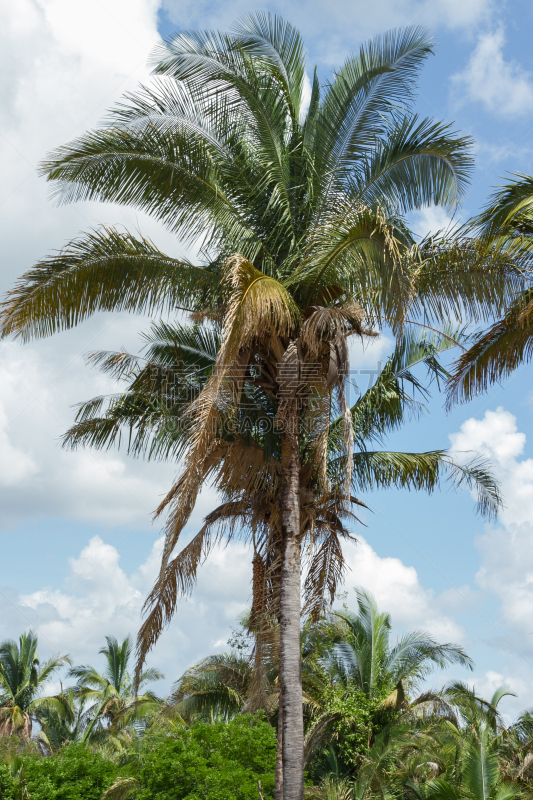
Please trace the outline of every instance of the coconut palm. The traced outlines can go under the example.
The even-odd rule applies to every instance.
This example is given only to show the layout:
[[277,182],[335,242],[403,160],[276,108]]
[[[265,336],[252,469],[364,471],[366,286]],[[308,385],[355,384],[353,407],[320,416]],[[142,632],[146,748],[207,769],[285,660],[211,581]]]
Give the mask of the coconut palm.
[[[204,327],[156,323],[145,336],[145,358],[124,353],[95,352],[89,360],[114,377],[127,379],[126,391],[109,397],[98,397],[79,406],[76,422],[64,437],[64,445],[73,448],[83,445],[103,448],[126,443],[128,453],[149,458],[178,459],[187,445],[187,430],[180,423],[183,408],[210,378],[221,342],[217,332]],[[438,361],[439,354],[462,341],[461,331],[451,330],[438,335],[419,329],[407,332],[372,385],[351,408],[353,435],[352,503],[365,491],[392,486],[431,491],[448,479],[455,486],[465,482],[478,493],[478,507],[484,514],[493,512],[498,502],[497,487],[479,460],[465,466],[458,466],[447,452],[401,453],[373,449],[383,444],[388,434],[424,411],[423,401],[428,397],[431,381],[446,380],[447,374]],[[254,544],[254,604],[251,617],[253,629],[255,615],[267,612],[270,620],[278,619],[279,558],[276,549],[280,541],[279,484],[280,437],[272,427],[276,406],[253,386],[245,385],[246,401],[242,403],[238,424],[220,435],[232,446],[225,458],[223,478],[219,485],[224,494],[224,503],[205,517],[205,525],[174,562],[181,569],[179,591],[190,591],[200,559],[206,556],[217,536],[225,534],[228,540],[239,533]],[[343,491],[344,473],[342,417],[332,417],[328,436],[326,469],[330,485],[329,492],[318,493],[315,472],[303,465],[300,474],[301,545],[308,567],[304,586],[307,612],[316,618],[332,599],[344,570],[340,539],[352,536],[341,520],[355,520],[336,503],[336,493]],[[258,456],[269,455],[269,459],[255,464],[256,470],[269,471],[263,491],[249,495],[241,489],[241,466],[250,451]],[[417,365],[425,365],[428,374],[424,381],[414,373]]]
[[406,781],[406,786],[417,800],[469,800],[511,800],[521,794],[521,789],[519,785],[503,780],[500,774],[497,754],[491,749],[489,734],[485,729],[477,739],[468,741],[462,751],[460,766],[460,779],[453,783],[443,778],[437,778],[420,785],[411,780]]
[[17,733],[28,739],[32,736],[33,723],[40,721],[41,715],[46,709],[54,709],[59,713],[64,713],[64,704],[60,696],[43,696],[44,687],[62,667],[71,663],[67,655],[53,657],[41,664],[37,653],[38,639],[36,634],[31,631],[20,635],[18,643],[12,640],[5,640],[0,643],[0,736],[7,736]]
[[72,742],[85,742],[84,734],[91,717],[91,709],[86,709],[77,697],[73,687],[67,687],[57,696],[61,703],[60,707],[46,707],[40,710],[39,721],[41,728],[38,735],[39,743],[46,754],[58,752],[63,745]]
[[[514,723],[507,725],[499,707],[501,700],[507,696],[515,696],[512,692],[504,686],[497,688],[489,701],[477,695],[475,690],[461,682],[453,682],[439,692],[440,703],[435,728],[438,741],[442,772],[451,773],[460,759],[460,755],[466,743],[480,740],[486,733],[491,751],[497,755],[499,763],[499,773],[501,778],[512,783],[526,785],[530,782],[531,770],[533,762],[533,720],[529,711],[523,712]],[[445,720],[445,726],[440,724],[439,718]]]
[[176,682],[166,703],[167,709],[173,714],[177,713],[185,720],[192,720],[205,717],[211,720],[226,720],[245,710],[253,681],[253,669],[248,657],[231,652],[208,656],[186,671]]
[[364,590],[357,590],[358,612],[340,611],[335,613],[346,627],[346,632],[337,647],[331,666],[340,680],[353,685],[369,699],[385,695],[384,704],[393,706],[398,710],[409,707],[408,695],[417,689],[424,678],[436,668],[443,669],[454,663],[472,669],[474,664],[461,647],[450,644],[439,644],[428,633],[419,631],[404,634],[393,647],[390,643],[391,615],[379,611],[375,600],[371,594]]
[[[161,701],[151,690],[140,694],[134,689],[132,676],[127,672],[132,650],[131,642],[128,636],[120,645],[115,637],[106,636],[107,645],[98,652],[105,657],[106,665],[104,671],[100,672],[92,666],[75,666],[70,669],[69,676],[77,679],[74,695],[85,711],[86,721],[82,736],[82,741],[89,741],[98,735],[123,731],[136,720],[142,720],[159,709]],[[138,688],[162,678],[162,673],[153,667],[142,672],[139,678]]]
[[449,386],[448,405],[458,401],[464,402],[510,375],[519,365],[530,362],[533,351],[533,177],[520,174],[492,195],[486,209],[470,224],[471,231],[479,237],[488,251],[509,253],[522,270],[527,288],[515,294],[504,315],[482,334],[471,348],[458,359]]
[[[182,421],[189,427],[181,477],[158,509],[170,511],[160,574],[147,602],[148,616],[139,634],[138,669],[176,607],[177,567],[171,555],[203,484],[209,477],[222,481],[230,444],[218,435],[226,422],[238,415],[244,380],[275,402],[281,445],[279,468],[281,672],[287,800],[302,797],[303,728],[299,672],[300,560],[300,517],[299,488],[301,429],[306,430],[308,460],[320,493],[327,490],[325,447],[332,398],[344,420],[345,491],[337,496],[338,509],[349,512],[352,428],[344,394],[347,335],[365,335],[362,307],[374,322],[385,318],[398,333],[408,313],[443,320],[465,308],[476,318],[503,307],[511,285],[508,268],[485,269],[476,254],[452,258],[437,247],[427,254],[415,246],[401,215],[430,203],[453,205],[462,197],[471,168],[470,141],[454,135],[446,125],[416,118],[411,109],[416,73],[433,48],[428,35],[415,27],[377,37],[346,61],[331,83],[321,86],[315,70],[310,101],[306,110],[304,45],[297,31],[280,18],[258,14],[245,17],[230,34],[183,32],[162,45],[153,60],[159,82],[129,98],[113,112],[109,125],[58,149],[41,168],[63,201],[95,199],[132,206],[150,213],[186,242],[199,242],[201,265],[166,256],[150,240],[112,229],[94,230],[26,273],[4,305],[3,332],[29,338],[71,327],[97,311],[205,310],[207,318],[221,320],[222,340],[214,373]],[[255,468],[265,457],[250,449],[241,465],[241,490],[250,494],[263,491]]]

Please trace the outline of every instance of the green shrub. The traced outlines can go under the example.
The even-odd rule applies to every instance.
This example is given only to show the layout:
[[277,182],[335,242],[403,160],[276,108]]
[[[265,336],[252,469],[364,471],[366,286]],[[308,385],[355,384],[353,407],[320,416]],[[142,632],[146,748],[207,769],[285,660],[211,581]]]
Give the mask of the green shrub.
[[142,753],[139,774],[141,787],[137,800],[258,800],[257,784],[260,779],[265,797],[272,797],[275,778],[276,740],[274,730],[263,719],[246,715],[237,718],[227,723],[207,724],[199,723],[164,738],[147,739]]
[[117,774],[117,766],[80,744],[68,744],[58,754],[47,757],[30,756],[23,759],[26,785],[31,800],[99,800],[107,787],[113,783]]
[[5,764],[0,762],[0,800],[15,800],[16,797],[14,784],[10,772],[9,767]]

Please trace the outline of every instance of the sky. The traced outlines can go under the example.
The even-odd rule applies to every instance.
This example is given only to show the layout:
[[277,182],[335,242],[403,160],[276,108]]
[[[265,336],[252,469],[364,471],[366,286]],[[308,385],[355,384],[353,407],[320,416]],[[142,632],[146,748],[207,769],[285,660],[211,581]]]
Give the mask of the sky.
[[[177,465],[134,461],[120,452],[63,451],[59,438],[73,421],[76,403],[115,390],[114,382],[85,365],[85,354],[96,349],[140,349],[140,335],[150,320],[126,314],[101,314],[73,330],[36,343],[0,342],[0,640],[32,628],[38,632],[41,658],[68,652],[76,663],[97,664],[105,635],[135,636],[140,623],[142,603],[154,579],[161,549],[161,522],[152,522],[152,512],[176,475]],[[487,698],[502,683],[517,695],[501,702],[509,720],[533,702],[533,395],[528,365],[503,385],[446,415],[436,391],[424,417],[393,436],[387,447],[412,451],[452,447],[457,452],[474,451],[491,459],[507,503],[497,521],[489,524],[477,516],[469,492],[444,490],[429,497],[391,490],[365,497],[371,509],[353,532],[359,543],[347,547],[346,603],[355,605],[354,586],[366,587],[392,616],[393,632],[425,628],[441,641],[460,643],[476,662],[473,674],[455,669],[453,676],[470,681]],[[172,255],[183,255],[179,241],[146,215],[114,206],[88,203],[57,207],[36,167],[51,149],[96,126],[120,95],[150,81],[147,59],[160,37],[184,28],[227,28],[237,16],[259,7],[244,0],[217,2],[164,0],[0,0],[0,232],[1,250],[0,292],[4,294],[24,271],[83,231],[106,222],[140,231]],[[533,172],[533,58],[530,47],[533,6],[524,0],[494,3],[490,0],[327,0],[289,0],[260,6],[286,16],[305,36],[310,74],[315,64],[324,80],[365,39],[393,27],[416,24],[430,28],[437,47],[422,73],[417,108],[421,115],[444,120],[475,140],[476,168],[468,194],[455,219],[461,221],[480,210],[491,190],[510,172]],[[162,692],[202,655],[222,650],[250,599],[250,552],[238,542],[213,553],[202,568],[193,597],[181,603],[175,618],[148,660],[166,674]],[[387,335],[352,353],[352,369],[373,369],[391,350]],[[448,223],[446,211],[430,207],[412,217],[413,228],[421,235]],[[217,502],[214,491],[205,489],[184,534],[185,542]],[[452,677],[451,673],[432,677],[436,687]]]

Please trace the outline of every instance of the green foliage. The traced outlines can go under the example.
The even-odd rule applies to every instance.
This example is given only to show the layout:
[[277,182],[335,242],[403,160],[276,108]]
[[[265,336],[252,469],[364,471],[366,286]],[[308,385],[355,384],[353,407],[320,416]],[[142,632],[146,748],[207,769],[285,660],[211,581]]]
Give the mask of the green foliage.
[[[27,756],[22,758],[25,786],[30,800],[100,800],[103,793],[113,782],[117,773],[117,766],[81,744],[70,744],[62,749],[60,753],[49,757]],[[15,797],[15,782],[11,778],[11,787],[5,775],[9,776],[9,767],[0,766],[0,798],[7,800]]]
[[257,800],[257,781],[261,781],[265,798],[272,797],[276,754],[276,739],[274,730],[266,721],[246,714],[226,723],[218,723],[214,725],[199,723],[164,738],[156,737],[154,742],[147,736],[146,747],[141,758],[139,800],[221,800]]
[[398,713],[393,710],[384,710],[380,708],[381,699],[370,698],[357,688],[352,686],[344,687],[336,685],[326,687],[323,698],[324,712],[335,715],[335,719],[332,725],[332,734],[337,746],[336,749],[343,764],[354,769],[359,765],[363,756],[368,750],[375,734],[378,730]]
[[0,762],[0,800],[16,800],[16,788],[8,765]]

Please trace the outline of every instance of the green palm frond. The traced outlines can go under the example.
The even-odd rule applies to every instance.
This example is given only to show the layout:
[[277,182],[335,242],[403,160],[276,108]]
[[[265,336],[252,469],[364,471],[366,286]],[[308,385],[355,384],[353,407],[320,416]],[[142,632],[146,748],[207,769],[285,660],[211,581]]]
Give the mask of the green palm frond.
[[[353,488],[355,493],[383,488],[398,487],[432,492],[440,485],[443,478],[454,488],[465,486],[477,494],[477,510],[482,516],[493,517],[501,505],[502,501],[499,485],[489,470],[486,461],[475,458],[468,464],[460,464],[446,451],[432,451],[425,453],[409,453],[374,451],[365,451],[354,454]],[[331,468],[343,464],[340,460],[329,464]]]
[[457,402],[467,402],[480,393],[486,392],[491,386],[509,376],[522,364],[529,363],[533,355],[533,289],[528,289],[513,302],[502,319],[498,321],[476,341],[474,345],[457,360],[448,387],[447,406],[450,407]]
[[533,176],[521,173],[514,173],[507,183],[492,194],[484,211],[471,221],[471,227],[485,237],[489,239],[502,236],[521,237],[530,235],[533,230],[531,221],[533,213]]
[[62,252],[38,264],[22,276],[15,288],[9,292],[2,310],[4,333],[12,333],[25,339],[49,335],[59,330],[71,328],[98,311],[128,311],[151,313],[155,311],[172,310],[183,304],[193,303],[199,290],[217,286],[216,276],[187,262],[165,256],[147,239],[134,237],[111,228],[102,228],[71,242]]
[[432,204],[453,207],[463,196],[472,171],[470,152],[473,142],[467,137],[459,139],[451,133],[451,127],[429,119],[419,120],[417,116],[406,117],[389,134],[388,139],[379,144],[363,164],[349,186],[349,195],[371,205],[390,205],[394,211],[404,212]]

